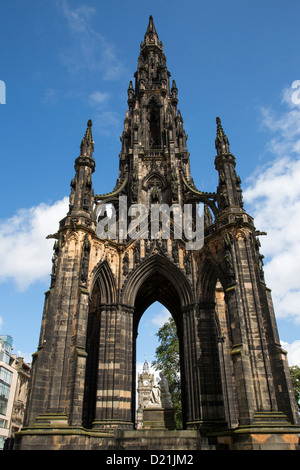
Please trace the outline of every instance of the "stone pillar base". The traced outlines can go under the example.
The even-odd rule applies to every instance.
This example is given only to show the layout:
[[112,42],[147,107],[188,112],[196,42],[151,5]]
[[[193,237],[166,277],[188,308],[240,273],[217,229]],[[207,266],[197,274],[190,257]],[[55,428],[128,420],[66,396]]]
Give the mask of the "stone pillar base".
[[143,429],[174,429],[176,428],[174,416],[174,408],[169,409],[150,407],[148,408],[144,408],[143,413]]

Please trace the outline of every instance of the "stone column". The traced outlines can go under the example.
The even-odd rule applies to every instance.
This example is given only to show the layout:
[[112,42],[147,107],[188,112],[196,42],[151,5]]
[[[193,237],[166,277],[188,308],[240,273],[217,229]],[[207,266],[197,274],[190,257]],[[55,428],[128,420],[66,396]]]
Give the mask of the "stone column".
[[131,310],[114,305],[108,306],[101,306],[99,343],[98,368],[97,389],[95,419],[93,423],[93,428],[132,428],[134,423],[132,421],[132,352],[132,320],[133,316]]
[[83,415],[84,395],[86,371],[87,352],[86,351],[86,338],[89,303],[89,291],[84,288],[80,288],[77,313],[76,318],[76,331],[74,339],[73,366],[70,372],[69,390],[70,402],[70,425],[75,426],[82,426]]
[[187,428],[199,428],[203,429],[224,426],[225,422],[220,370],[220,365],[218,351],[218,345],[214,315],[214,304],[201,304],[198,311],[195,307],[184,313],[184,337],[183,341],[184,347],[185,373],[187,404]]

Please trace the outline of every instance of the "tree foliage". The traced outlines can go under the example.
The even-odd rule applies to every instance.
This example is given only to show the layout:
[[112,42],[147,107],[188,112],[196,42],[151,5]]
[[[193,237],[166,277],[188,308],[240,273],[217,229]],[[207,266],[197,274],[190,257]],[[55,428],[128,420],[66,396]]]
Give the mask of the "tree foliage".
[[298,366],[292,366],[288,369],[290,370],[291,378],[294,390],[296,401],[298,409],[298,412],[300,412],[300,367]]
[[152,366],[157,370],[162,371],[168,381],[170,391],[175,412],[175,418],[176,426],[178,429],[182,428],[182,418],[181,395],[180,370],[179,342],[175,322],[171,316],[168,321],[161,327],[156,335],[158,337],[160,345],[157,348],[155,354],[156,360],[152,361]]

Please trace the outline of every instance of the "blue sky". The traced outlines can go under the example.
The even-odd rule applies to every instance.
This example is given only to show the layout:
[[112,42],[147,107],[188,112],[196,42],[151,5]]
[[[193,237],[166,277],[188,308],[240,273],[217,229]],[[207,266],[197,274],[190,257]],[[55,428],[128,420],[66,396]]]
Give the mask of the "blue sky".
[[[297,0],[224,1],[220,0],[153,1],[39,0],[12,0],[1,5],[0,30],[0,78],[5,84],[7,104],[0,104],[0,135],[2,174],[1,184],[0,247],[0,334],[10,334],[14,341],[14,352],[29,360],[38,343],[45,292],[49,286],[53,240],[46,240],[45,236],[57,230],[59,221],[66,213],[70,181],[74,175],[74,163],[88,119],[92,119],[95,144],[96,171],[93,177],[95,193],[106,193],[114,187],[118,172],[120,141],[127,104],[127,87],[136,70],[140,43],[143,39],[151,13],[166,55],[168,68],[178,87],[179,105],[187,134],[192,173],[196,186],[203,191],[216,191],[217,173],[214,167],[215,117],[219,115],[237,161],[237,172],[241,177],[246,209],[255,219],[257,229],[268,232],[268,237],[261,237],[262,252],[265,256],[265,275],[268,286],[272,289],[280,337],[287,351],[290,364],[300,364],[300,245],[300,226],[298,222],[300,208],[300,106],[292,84],[300,79],[299,60],[299,23],[300,5]],[[158,303],[143,316],[138,361],[143,361],[145,355],[152,361],[155,333],[166,315],[165,309]]]

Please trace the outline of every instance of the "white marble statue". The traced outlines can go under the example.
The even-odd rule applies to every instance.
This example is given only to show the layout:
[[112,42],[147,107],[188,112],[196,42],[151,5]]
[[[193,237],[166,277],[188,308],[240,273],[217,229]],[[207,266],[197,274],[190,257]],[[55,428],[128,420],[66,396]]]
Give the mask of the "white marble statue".
[[158,382],[158,384],[153,386],[150,397],[149,401],[146,406],[149,407],[158,407],[167,408],[165,409],[173,408],[171,397],[169,390],[168,382],[165,376],[164,376],[162,372],[160,372],[160,379]]

